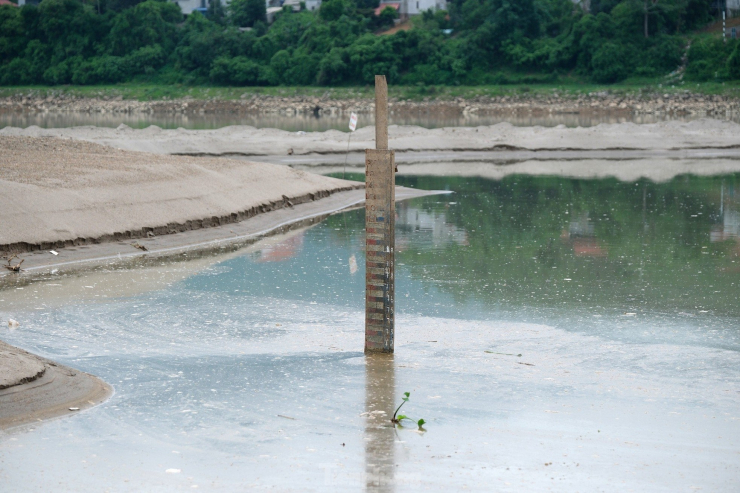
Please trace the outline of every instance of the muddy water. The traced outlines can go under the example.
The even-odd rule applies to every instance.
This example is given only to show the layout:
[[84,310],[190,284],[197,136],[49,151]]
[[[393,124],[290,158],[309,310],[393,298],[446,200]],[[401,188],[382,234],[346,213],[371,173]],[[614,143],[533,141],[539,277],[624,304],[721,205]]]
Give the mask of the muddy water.
[[[0,317],[21,320],[20,329],[0,332],[4,340],[101,376],[117,390],[110,402],[78,416],[0,435],[0,478],[10,491],[55,490],[171,491],[196,488],[217,491],[276,488],[281,491],[448,491],[452,490],[603,491],[731,491],[740,479],[740,251],[740,174],[716,177],[681,177],[665,183],[513,176],[498,181],[453,177],[399,177],[402,185],[455,192],[401,203],[397,211],[397,350],[394,358],[362,356],[363,262],[362,210],[335,215],[313,228],[295,231],[241,253],[214,254],[208,259],[172,259],[138,269],[75,275],[46,275],[23,287],[6,280],[0,295]],[[411,421],[394,429],[388,420],[404,391],[412,392],[403,414],[429,422],[421,432]],[[53,306],[35,295],[42,284],[61,291]],[[96,294],[80,303],[74,289]],[[103,273],[119,282],[98,283],[95,276]]]

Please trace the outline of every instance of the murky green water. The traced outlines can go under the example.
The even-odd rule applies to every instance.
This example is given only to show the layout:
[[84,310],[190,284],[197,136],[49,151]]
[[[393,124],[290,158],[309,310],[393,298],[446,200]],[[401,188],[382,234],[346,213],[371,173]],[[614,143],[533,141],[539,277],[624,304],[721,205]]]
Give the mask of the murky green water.
[[[680,177],[665,183],[516,176],[497,181],[475,178],[441,177],[397,177],[400,185],[426,189],[447,189],[456,193],[404,202],[398,205],[397,260],[400,270],[423,287],[425,297],[410,296],[409,302],[404,304],[404,285],[399,286],[399,310],[459,317],[483,317],[504,312],[519,319],[542,321],[556,316],[575,327],[600,316],[619,317],[627,334],[638,318],[649,316],[660,326],[682,325],[682,320],[693,319],[692,326],[706,324],[708,333],[682,335],[688,338],[709,338],[722,347],[731,343],[737,350],[740,284],[740,174],[721,177]],[[356,245],[362,241],[363,213],[359,211],[346,215]],[[335,215],[326,225],[338,238],[345,234],[344,219]],[[647,340],[655,334],[644,333]]]

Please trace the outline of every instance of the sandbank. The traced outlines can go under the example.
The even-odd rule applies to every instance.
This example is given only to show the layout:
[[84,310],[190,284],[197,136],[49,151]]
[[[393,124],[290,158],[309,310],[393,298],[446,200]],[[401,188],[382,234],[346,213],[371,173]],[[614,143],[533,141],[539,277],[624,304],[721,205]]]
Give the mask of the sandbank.
[[[688,122],[673,121],[639,125],[631,123],[605,124],[584,128],[516,127],[506,123],[489,126],[432,129],[410,126],[390,126],[390,147],[395,150],[399,174],[451,174],[499,178],[511,174],[553,175],[581,178],[613,177],[627,181],[643,178],[663,182],[685,173],[705,175],[740,172],[740,125],[733,122],[704,119]],[[285,165],[294,169],[324,174],[345,170],[363,173],[364,149],[374,147],[374,129],[366,126],[350,135],[334,130],[319,132],[291,132],[273,129],[259,129],[249,126],[234,126],[213,130],[164,130],[154,126],[136,131],[122,124],[119,128],[79,127],[53,129],[5,127],[0,135],[55,137],[93,142],[118,149],[203,158],[220,157]]]
[[76,413],[105,401],[112,393],[111,387],[96,377],[37,356],[0,341],[0,430],[6,429],[47,419]]
[[[640,125],[631,123],[603,124],[588,128],[546,127],[518,127],[505,123],[488,126],[427,129],[415,126],[389,126],[389,146],[398,152],[443,151],[484,151],[511,150],[552,151],[634,150],[671,151],[693,149],[728,149],[740,147],[740,125],[734,122],[702,119],[688,122],[672,121]],[[166,130],[153,126],[138,130],[122,125],[115,129],[91,126],[51,129],[44,129],[34,126],[23,129],[8,126],[0,131],[0,136],[58,137],[93,142],[120,149],[165,154],[177,154],[207,156],[251,156],[325,154],[345,154],[348,148],[353,152],[363,152],[367,148],[374,148],[374,127],[364,127],[354,132],[348,147],[348,134],[335,130],[320,132],[296,132],[247,126],[231,126],[213,130]]]

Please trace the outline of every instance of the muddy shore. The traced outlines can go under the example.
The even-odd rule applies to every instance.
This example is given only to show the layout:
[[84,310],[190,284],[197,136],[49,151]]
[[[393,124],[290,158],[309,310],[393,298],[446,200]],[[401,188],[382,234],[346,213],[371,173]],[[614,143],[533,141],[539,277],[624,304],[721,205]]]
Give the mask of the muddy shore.
[[0,341],[0,430],[6,429],[56,417],[74,414],[105,401],[112,393],[112,388],[106,383],[94,376],[56,363]]
[[[565,114],[630,116],[649,115],[663,115],[673,117],[709,117],[727,119],[740,114],[740,100],[725,96],[697,94],[686,91],[678,93],[655,92],[636,95],[613,94],[605,91],[573,96],[554,93],[548,95],[524,93],[497,97],[484,96],[471,98],[437,99],[431,96],[417,100],[390,98],[389,107],[390,115],[433,115],[437,117],[449,117],[470,115],[487,116],[510,115],[550,115]],[[63,94],[55,96],[40,96],[30,93],[0,98],[0,113],[70,113],[188,115],[299,115],[332,116],[348,115],[352,112],[365,115],[374,113],[374,100],[362,98],[336,99],[329,97],[278,97],[245,93],[237,100],[187,98],[150,101],[126,100],[120,96],[112,97],[89,98]]]

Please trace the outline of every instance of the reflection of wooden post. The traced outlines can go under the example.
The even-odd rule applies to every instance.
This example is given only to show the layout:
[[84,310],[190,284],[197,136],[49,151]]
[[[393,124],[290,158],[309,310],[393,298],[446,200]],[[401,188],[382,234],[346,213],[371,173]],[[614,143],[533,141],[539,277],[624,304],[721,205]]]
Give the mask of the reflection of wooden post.
[[394,264],[395,184],[394,173],[395,163],[393,151],[388,150],[388,127],[387,88],[385,76],[376,76],[376,104],[375,108],[376,150],[366,149],[366,303],[365,352],[383,352],[392,353],[394,349]]
[[365,446],[366,493],[393,493],[395,480],[395,458],[394,449],[396,437],[394,427],[388,422],[394,412],[395,386],[395,374],[393,354],[372,354],[367,356],[365,368],[365,432],[364,436]]

